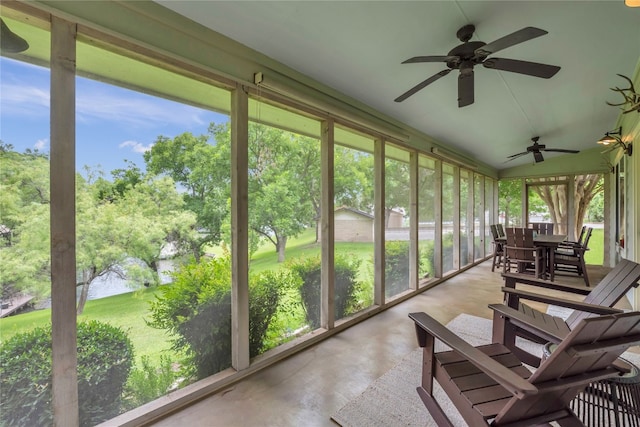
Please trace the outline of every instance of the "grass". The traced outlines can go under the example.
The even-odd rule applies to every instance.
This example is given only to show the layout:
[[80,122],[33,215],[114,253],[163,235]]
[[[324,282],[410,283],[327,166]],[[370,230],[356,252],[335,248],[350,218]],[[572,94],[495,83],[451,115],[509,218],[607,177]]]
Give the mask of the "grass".
[[603,265],[604,259],[604,230],[600,228],[594,228],[591,235],[588,245],[589,250],[585,252],[585,263],[593,265]]
[[[159,361],[160,355],[170,347],[169,338],[165,331],[152,328],[146,325],[145,320],[149,312],[149,301],[153,300],[155,294],[160,288],[151,288],[138,291],[95,300],[87,301],[83,314],[79,316],[78,321],[89,320],[98,320],[120,327],[127,332],[134,345],[136,359],[146,355],[153,361]],[[3,342],[18,333],[25,332],[40,326],[50,325],[51,317],[51,309],[43,309],[0,319],[1,338]]]
[[[165,331],[152,328],[146,325],[145,320],[149,315],[149,305],[160,288],[149,288],[105,298],[87,301],[83,314],[79,316],[78,321],[89,320],[98,320],[123,328],[128,334],[134,345],[137,360],[146,355],[155,363],[159,362],[160,355],[170,350],[170,338]],[[28,331],[51,323],[51,309],[42,309],[0,319],[0,341],[4,342],[16,334]],[[373,243],[336,243],[336,252],[363,259],[359,279],[364,282],[371,282],[372,272]],[[319,255],[321,250],[320,244],[315,242],[315,230],[311,229],[299,236],[289,240],[286,252],[286,260]],[[252,257],[250,269],[252,274],[282,268],[286,263],[277,263],[277,253],[270,243],[262,246]],[[277,320],[285,330],[287,320],[281,318]],[[300,323],[299,313],[294,321]],[[216,252],[213,248],[207,252]]]

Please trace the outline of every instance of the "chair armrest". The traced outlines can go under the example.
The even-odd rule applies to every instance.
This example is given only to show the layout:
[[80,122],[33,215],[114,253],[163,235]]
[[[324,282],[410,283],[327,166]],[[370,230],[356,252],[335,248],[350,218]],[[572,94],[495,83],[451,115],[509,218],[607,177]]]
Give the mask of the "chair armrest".
[[505,286],[510,289],[514,289],[517,282],[518,283],[550,289],[584,295],[588,295],[591,291],[591,289],[578,288],[557,282],[553,282],[546,280],[534,278],[533,276],[514,273],[503,273],[502,275],[505,280]]
[[581,311],[597,314],[614,314],[624,312],[621,310],[604,306],[577,301],[574,301],[535,293],[511,288],[503,287],[502,290],[505,294],[513,295],[519,299],[523,299],[570,308]]
[[[488,356],[459,337],[439,322],[423,312],[411,313],[408,315],[415,323],[417,332],[423,331],[427,334],[439,340],[451,348],[470,362],[517,397],[519,398],[537,393],[537,388],[526,380],[513,372],[508,368],[492,359]],[[424,341],[419,339],[419,343]]]

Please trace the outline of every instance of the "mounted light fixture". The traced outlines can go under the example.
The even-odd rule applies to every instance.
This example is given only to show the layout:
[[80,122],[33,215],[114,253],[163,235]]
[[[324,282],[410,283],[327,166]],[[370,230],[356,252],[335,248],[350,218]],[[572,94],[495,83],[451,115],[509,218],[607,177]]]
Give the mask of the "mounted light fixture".
[[26,50],[30,47],[26,40],[11,31],[4,21],[0,18],[1,33],[0,34],[0,50],[4,53],[18,53]]
[[640,7],[640,0],[625,0],[625,5],[629,7]]
[[605,133],[604,137],[597,141],[597,143],[606,146],[610,149],[603,151],[607,152],[611,151],[619,146],[623,148],[623,152],[631,157],[632,151],[632,144],[626,144],[622,141],[620,137],[622,134],[621,126],[617,130],[609,131]]

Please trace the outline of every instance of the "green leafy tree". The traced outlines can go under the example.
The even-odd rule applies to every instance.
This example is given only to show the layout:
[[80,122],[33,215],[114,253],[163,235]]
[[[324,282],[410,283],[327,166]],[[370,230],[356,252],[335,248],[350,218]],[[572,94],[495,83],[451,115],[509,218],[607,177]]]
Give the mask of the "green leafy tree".
[[[188,239],[195,224],[194,215],[184,211],[182,199],[170,178],[146,180],[126,189],[121,196],[103,198],[98,195],[119,194],[108,189],[108,182],[98,178],[92,183],[77,174],[76,181],[76,211],[77,235],[76,254],[78,282],[83,286],[77,308],[78,314],[83,311],[91,283],[97,278],[109,274],[115,274],[125,278],[128,266],[131,271],[129,279],[157,282],[157,263],[162,247],[170,240]],[[50,233],[48,187],[49,165],[46,157],[29,153],[20,154],[5,149],[0,151],[10,168],[3,169],[2,187],[16,191],[6,217],[13,227],[11,245],[1,247],[3,263],[2,287],[4,292],[8,289],[27,292],[43,299],[50,294]],[[130,258],[137,258],[145,262],[151,269],[143,269],[130,262]],[[88,175],[92,179],[101,174],[90,171]]]
[[[313,224],[316,218],[313,198],[310,194],[315,193],[319,182],[317,162],[319,146],[317,141],[303,137],[275,128],[251,122],[249,128],[249,225],[251,232],[251,246],[254,251],[258,247],[258,240],[265,240],[273,244],[278,254],[278,262],[285,260],[285,250],[288,239],[297,235]],[[213,127],[213,131],[217,145],[230,145],[229,123]]]
[[513,179],[509,180],[499,180],[499,211],[501,215],[504,215],[504,224],[507,226],[518,226],[522,225],[522,181],[517,179]]
[[[195,213],[198,229],[202,232],[190,242],[193,255],[198,260],[203,253],[206,245],[219,243],[222,237],[223,223],[229,214],[230,180],[230,145],[228,124],[218,125],[210,124],[209,135],[195,136],[188,132],[179,135],[172,139],[160,135],[150,150],[144,153],[146,168],[149,173],[158,175],[163,174],[172,178],[184,191],[185,208]],[[210,135],[216,136],[216,140],[210,141]]]
[[405,212],[409,212],[410,200],[410,194],[409,190],[410,184],[410,177],[409,164],[405,162],[388,159],[386,159],[385,164],[385,225],[388,225],[391,212],[397,208],[402,208]]

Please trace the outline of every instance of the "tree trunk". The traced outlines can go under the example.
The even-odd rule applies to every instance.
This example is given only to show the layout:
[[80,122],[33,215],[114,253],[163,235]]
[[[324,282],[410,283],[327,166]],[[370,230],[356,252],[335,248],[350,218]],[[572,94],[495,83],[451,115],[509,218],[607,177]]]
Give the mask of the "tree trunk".
[[567,200],[566,187],[563,185],[558,185],[550,181],[548,185],[532,187],[534,190],[547,205],[552,219],[555,225],[557,234],[568,234],[569,240],[575,240],[580,233],[590,203],[594,196],[603,191],[600,174],[575,175],[575,190],[574,207],[575,215],[574,222],[576,227],[572,230],[566,230],[564,225],[568,223]]
[[83,270],[82,275],[82,287],[80,297],[78,301],[76,311],[78,315],[82,314],[88,297],[88,293],[90,285],[96,275],[96,267],[94,266],[89,269]]
[[286,236],[280,238],[277,242],[276,247],[278,254],[278,262],[281,263],[285,261],[285,250],[286,246],[287,238]]

